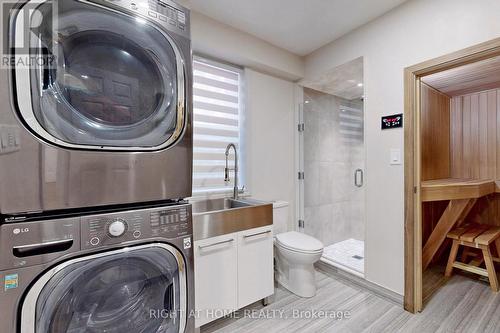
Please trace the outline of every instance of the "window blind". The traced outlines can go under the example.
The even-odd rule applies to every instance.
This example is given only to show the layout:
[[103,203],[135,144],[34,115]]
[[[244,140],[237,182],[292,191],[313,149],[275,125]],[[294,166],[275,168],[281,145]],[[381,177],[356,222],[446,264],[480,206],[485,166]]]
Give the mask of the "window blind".
[[[242,160],[240,147],[241,139],[241,90],[242,73],[239,69],[201,59],[195,58],[193,66],[194,80],[193,100],[194,106],[194,135],[193,158],[193,195],[230,191],[234,185],[234,173],[230,172],[231,178],[230,184],[224,183],[225,152],[226,146],[230,143],[234,143],[238,148],[240,164]],[[229,167],[234,169],[234,157],[232,151],[229,160]],[[242,184],[241,167],[239,173],[240,184]]]
[[364,125],[363,110],[351,107],[343,106],[341,105],[339,114],[340,118],[340,132],[343,142],[348,143],[354,143],[352,144],[362,143],[364,139]]

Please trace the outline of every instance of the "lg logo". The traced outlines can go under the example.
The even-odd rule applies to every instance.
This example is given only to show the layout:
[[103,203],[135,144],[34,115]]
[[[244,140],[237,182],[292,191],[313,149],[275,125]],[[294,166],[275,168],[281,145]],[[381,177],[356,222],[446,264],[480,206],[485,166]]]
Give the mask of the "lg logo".
[[13,228],[13,233],[16,235],[23,233],[25,233],[29,232],[29,228],[15,228],[14,230]]

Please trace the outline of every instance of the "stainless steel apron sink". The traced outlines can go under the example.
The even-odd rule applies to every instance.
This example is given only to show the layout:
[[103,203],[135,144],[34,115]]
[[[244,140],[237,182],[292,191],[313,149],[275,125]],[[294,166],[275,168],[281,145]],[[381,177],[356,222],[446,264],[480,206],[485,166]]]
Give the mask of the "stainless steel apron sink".
[[195,241],[236,232],[265,226],[273,224],[273,207],[272,203],[264,202],[251,199],[240,199],[236,200],[228,198],[222,198],[218,199],[212,199],[192,202],[193,218],[193,236]]

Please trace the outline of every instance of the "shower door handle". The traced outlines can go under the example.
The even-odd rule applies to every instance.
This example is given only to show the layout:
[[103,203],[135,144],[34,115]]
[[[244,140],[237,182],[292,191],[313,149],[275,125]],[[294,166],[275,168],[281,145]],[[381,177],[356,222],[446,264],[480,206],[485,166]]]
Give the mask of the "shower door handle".
[[356,169],[355,173],[354,174],[354,183],[356,187],[362,187],[364,183],[364,173],[362,169]]

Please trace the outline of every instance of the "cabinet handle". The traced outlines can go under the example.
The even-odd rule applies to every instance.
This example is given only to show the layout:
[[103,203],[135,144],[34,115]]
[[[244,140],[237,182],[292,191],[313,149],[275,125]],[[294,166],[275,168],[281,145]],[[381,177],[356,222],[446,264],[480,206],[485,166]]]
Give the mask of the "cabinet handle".
[[207,245],[199,246],[199,249],[203,249],[215,246],[224,244],[233,242],[234,240],[235,239],[230,239],[228,240],[219,242]]
[[268,231],[265,231],[249,235],[245,235],[242,237],[247,238],[248,238],[261,235],[271,233],[271,230],[266,230]]

